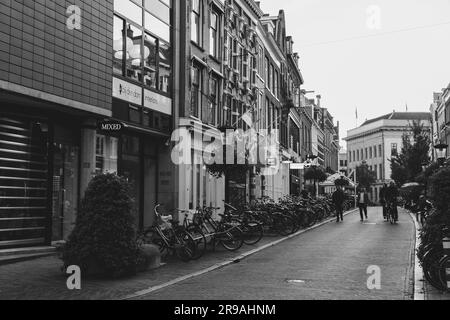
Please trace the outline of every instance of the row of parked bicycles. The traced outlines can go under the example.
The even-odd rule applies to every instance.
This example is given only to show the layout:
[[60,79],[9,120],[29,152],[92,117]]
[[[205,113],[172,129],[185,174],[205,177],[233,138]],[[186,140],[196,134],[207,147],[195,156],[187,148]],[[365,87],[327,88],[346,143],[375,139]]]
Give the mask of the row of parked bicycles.
[[447,271],[450,267],[450,249],[446,248],[444,244],[450,240],[450,232],[449,223],[443,219],[443,215],[428,202],[428,206],[406,205],[405,207],[416,215],[416,219],[422,226],[420,233],[421,243],[418,250],[417,255],[422,267],[426,279],[432,286],[441,291],[446,292],[450,292],[450,288],[448,285],[448,278]]
[[[226,203],[224,213],[219,213],[220,208],[208,207],[199,208],[193,213],[188,210],[178,210],[171,214],[161,214],[161,204],[154,207],[155,221],[154,225],[143,232],[140,236],[139,242],[147,244],[153,244],[158,246],[162,256],[174,255],[183,261],[197,260],[203,256],[210,246],[214,251],[218,245],[229,251],[236,251],[244,245],[255,245],[265,236],[287,236],[293,234],[299,230],[310,227],[334,214],[335,211],[330,197],[324,197],[315,199],[289,196],[278,201],[274,201],[268,198],[263,198],[238,208]],[[352,200],[345,201],[344,209],[349,210],[352,206]],[[179,216],[181,221],[174,220],[174,215]]]

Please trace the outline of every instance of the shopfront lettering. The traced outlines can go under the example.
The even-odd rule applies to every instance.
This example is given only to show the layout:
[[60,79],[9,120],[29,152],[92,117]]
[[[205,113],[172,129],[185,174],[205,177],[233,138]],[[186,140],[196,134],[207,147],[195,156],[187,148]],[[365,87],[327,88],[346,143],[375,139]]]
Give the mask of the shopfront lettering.
[[122,131],[124,127],[122,123],[121,122],[110,120],[112,121],[104,121],[100,123],[99,122],[98,128],[100,131],[105,132],[118,132]]

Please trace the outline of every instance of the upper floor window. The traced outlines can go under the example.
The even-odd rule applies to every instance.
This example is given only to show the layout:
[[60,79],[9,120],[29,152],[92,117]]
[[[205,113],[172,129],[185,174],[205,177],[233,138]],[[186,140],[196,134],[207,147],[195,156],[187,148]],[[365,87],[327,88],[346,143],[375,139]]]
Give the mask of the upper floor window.
[[373,148],[374,158],[377,158],[377,149],[375,145]]
[[[210,91],[209,104],[209,108],[207,118],[207,123],[211,124],[212,125],[216,125],[216,119],[216,115],[219,116],[218,111],[219,99],[219,83],[218,79],[212,76],[210,79]],[[219,120],[218,118],[217,123],[220,123],[220,118]]]
[[114,16],[114,52],[113,73],[120,75],[141,83],[150,88],[166,93],[171,93],[172,68],[171,25],[171,0],[114,0],[114,9],[117,14],[122,16]]
[[397,143],[391,143],[391,156],[397,156],[398,154],[398,148],[397,150],[398,146]]
[[201,18],[201,0],[192,0],[192,4],[191,23],[191,40],[200,45],[201,43],[201,25],[202,27]]
[[191,77],[191,85],[192,83],[191,90],[191,115],[195,117],[199,118],[201,114],[202,94],[202,85],[201,87],[202,79],[202,73],[200,67],[196,66],[192,66]]
[[211,12],[210,19],[210,54],[214,57],[219,58],[219,27],[218,29],[219,23],[219,18],[217,13],[213,12]]

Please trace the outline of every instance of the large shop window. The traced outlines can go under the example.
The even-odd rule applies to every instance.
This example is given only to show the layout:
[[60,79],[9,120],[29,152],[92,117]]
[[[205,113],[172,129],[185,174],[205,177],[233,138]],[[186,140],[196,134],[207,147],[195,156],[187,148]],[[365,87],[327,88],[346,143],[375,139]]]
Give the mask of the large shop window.
[[129,1],[123,0],[115,0],[115,12],[122,17],[114,16],[114,73],[134,80],[144,84],[148,87],[169,94],[171,90],[172,68],[171,25],[172,20],[171,15],[171,5],[170,1],[152,0]]
[[124,52],[126,52],[126,48],[124,48],[124,42],[123,40],[125,32],[124,27],[124,20],[116,16],[114,18],[113,45],[114,54],[113,65],[113,70],[115,74],[123,75],[124,64],[123,62],[124,60]]

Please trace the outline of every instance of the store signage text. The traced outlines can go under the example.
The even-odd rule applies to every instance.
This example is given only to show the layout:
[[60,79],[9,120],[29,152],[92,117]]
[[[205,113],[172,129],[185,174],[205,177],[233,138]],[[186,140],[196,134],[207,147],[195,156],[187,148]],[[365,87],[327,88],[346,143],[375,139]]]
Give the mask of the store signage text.
[[113,97],[135,104],[140,105],[142,104],[142,88],[138,86],[117,78],[113,78]]
[[100,131],[105,132],[111,133],[118,132],[122,131],[124,127],[122,123],[118,121],[111,120],[109,121],[104,121],[100,123],[99,122],[98,128]]
[[172,100],[169,98],[151,91],[149,90],[144,90],[144,106],[148,108],[168,115],[172,115]]

